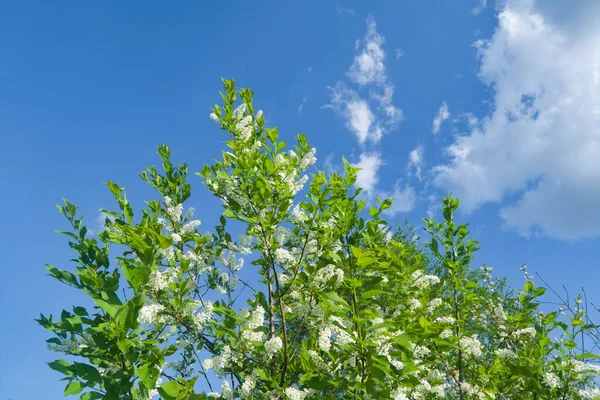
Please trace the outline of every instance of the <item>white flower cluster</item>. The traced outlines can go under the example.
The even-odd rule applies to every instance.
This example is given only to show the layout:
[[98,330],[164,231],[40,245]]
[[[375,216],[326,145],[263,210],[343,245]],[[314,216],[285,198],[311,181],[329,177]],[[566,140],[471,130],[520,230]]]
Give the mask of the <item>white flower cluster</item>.
[[314,276],[314,281],[317,285],[322,286],[327,285],[335,275],[336,279],[336,282],[338,285],[342,283],[344,278],[344,273],[342,269],[338,268],[330,264],[318,270],[317,270]]
[[416,270],[412,275],[414,280],[412,284],[415,287],[422,290],[425,289],[431,285],[439,283],[440,281],[439,277],[432,275],[426,275],[420,270]]
[[299,389],[295,387],[290,387],[285,389],[285,396],[286,394],[288,400],[303,400],[309,396],[312,395],[313,391],[312,389]]
[[526,328],[525,328],[517,330],[512,333],[513,337],[519,339],[523,337],[526,337],[527,339],[531,339],[535,336],[536,332],[534,328],[530,327]]
[[153,324],[157,322],[163,322],[159,320],[159,314],[164,310],[164,306],[159,304],[150,304],[148,305],[144,305],[141,309],[138,316],[138,320],[140,324]]
[[293,218],[299,222],[304,222],[309,219],[308,218],[308,217],[302,208],[299,204],[298,204],[294,206],[292,210],[292,214]]
[[221,387],[221,393],[213,392],[206,393],[208,397],[217,398],[221,398],[227,400],[232,400],[233,398],[233,391],[230,386],[228,381],[223,379]]
[[247,340],[252,341],[262,342],[265,338],[265,333],[261,331],[255,331],[256,328],[262,327],[264,323],[265,311],[263,307],[259,305],[253,312],[250,319],[246,324],[246,329],[242,333],[242,337]]
[[477,334],[473,334],[471,337],[467,336],[463,337],[459,339],[459,345],[464,355],[467,356],[477,357],[481,356],[482,352],[481,348],[481,344],[477,338]]
[[214,370],[217,376],[222,377],[225,373],[225,369],[229,367],[233,362],[237,361],[237,357],[231,349],[229,345],[225,345],[221,354],[205,359],[202,363],[203,368],[207,371]]
[[456,322],[455,318],[447,316],[439,316],[441,317],[437,317],[434,322],[441,323],[453,324]]
[[149,278],[148,285],[152,290],[156,292],[165,290],[173,280],[170,273],[162,273],[157,270],[151,273]]
[[554,373],[550,372],[546,372],[544,376],[543,382],[548,386],[551,388],[556,388],[560,386],[560,380],[558,376]]
[[[174,205],[172,200],[169,196],[165,197],[166,212],[168,216],[171,221],[179,221],[181,217],[183,209],[183,204],[179,203],[181,204]],[[172,231],[172,224],[170,230]]]
[[299,164],[298,169],[300,171],[304,171],[314,164],[316,161],[315,153],[316,155],[316,149],[312,148],[301,160]]
[[409,303],[409,307],[411,311],[414,311],[421,307],[421,303],[418,299],[412,298]]
[[431,313],[442,304],[442,299],[440,298],[434,298],[436,299],[432,299],[427,306],[427,312],[430,313]]
[[495,352],[496,355],[501,358],[511,360],[513,361],[516,360],[516,355],[512,350],[505,348],[503,349],[497,349]]
[[276,249],[274,254],[275,258],[276,261],[283,265],[293,265],[297,262],[297,258],[288,250],[280,247],[281,248]]
[[265,352],[267,353],[267,357],[270,359],[273,355],[275,353],[280,350],[283,346],[282,338],[278,337],[274,337],[272,338],[267,340],[264,345],[265,347]]
[[214,306],[211,301],[205,300],[204,303],[204,309],[200,312],[195,314],[193,318],[195,324],[198,329],[204,327],[207,322],[212,319]]
[[578,394],[583,398],[581,399],[590,400],[596,400],[600,398],[600,388],[589,388],[587,389],[579,389]]
[[440,338],[444,340],[450,338],[452,335],[452,331],[449,329],[444,329],[440,334]]

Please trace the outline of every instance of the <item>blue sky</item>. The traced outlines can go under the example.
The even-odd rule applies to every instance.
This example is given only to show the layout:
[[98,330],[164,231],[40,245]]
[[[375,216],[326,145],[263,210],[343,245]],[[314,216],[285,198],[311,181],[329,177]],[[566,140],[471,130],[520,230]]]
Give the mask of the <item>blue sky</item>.
[[[600,243],[600,165],[598,5],[591,1],[568,2],[560,1],[497,3],[483,1],[377,2],[342,1],[205,3],[201,2],[38,2],[25,0],[4,2],[0,16],[0,145],[3,150],[1,211],[4,228],[0,234],[5,285],[0,292],[3,317],[0,333],[0,399],[37,399],[42,389],[47,400],[62,399],[63,382],[44,364],[57,356],[45,349],[46,332],[33,321],[41,312],[57,314],[82,298],[46,276],[45,262],[66,268],[71,255],[65,240],[53,230],[67,228],[54,206],[64,197],[81,206],[91,227],[97,226],[98,209],[115,207],[103,181],[112,180],[127,188],[130,201],[141,207],[145,199],[156,196],[137,176],[144,167],[157,163],[156,146],[163,142],[171,146],[175,161],[188,161],[193,172],[220,155],[225,137],[208,117],[211,105],[218,102],[221,76],[254,89],[256,106],[264,110],[268,123],[279,126],[281,136],[290,140],[301,131],[317,149],[318,168],[339,169],[342,155],[363,168],[359,178],[367,200],[390,195],[396,200],[391,222],[400,225],[407,214],[414,223],[438,209],[441,196],[451,191],[462,199],[460,219],[471,223],[472,236],[482,242],[474,264],[488,263],[500,277],[506,275],[514,286],[523,284],[519,266],[524,263],[554,286],[564,283],[573,296],[585,285],[590,300],[600,303],[598,250]],[[192,174],[194,205],[206,231],[216,223],[220,205]]]

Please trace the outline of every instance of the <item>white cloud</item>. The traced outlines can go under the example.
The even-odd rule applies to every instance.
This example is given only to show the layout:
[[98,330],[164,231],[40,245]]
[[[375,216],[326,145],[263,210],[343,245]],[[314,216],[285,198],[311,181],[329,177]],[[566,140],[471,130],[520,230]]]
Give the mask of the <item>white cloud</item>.
[[333,109],[337,114],[344,117],[346,125],[351,132],[355,134],[360,144],[364,145],[368,141],[377,144],[384,134],[396,128],[404,116],[401,110],[393,104],[394,85],[387,80],[384,62],[385,54],[381,46],[385,39],[377,33],[374,17],[367,17],[367,33],[363,42],[357,40],[357,53],[347,74],[351,81],[360,87],[364,86],[368,88],[369,97],[365,98],[360,96],[356,90],[350,88],[342,82],[338,82],[335,86],[329,87],[331,102],[324,107]]
[[434,117],[433,122],[433,127],[432,131],[434,134],[438,134],[440,130],[441,124],[450,117],[450,113],[446,102],[442,102],[442,103],[438,111],[438,114]]
[[301,114],[305,105],[307,101],[307,95],[306,92],[300,104],[297,109],[298,110],[298,114]]
[[387,79],[384,62],[385,57],[385,53],[382,48],[384,38],[377,33],[376,28],[376,23],[373,17],[369,16],[367,19],[367,32],[362,44],[357,40],[357,50],[360,50],[356,55],[352,64],[347,74],[351,81],[361,86],[369,84],[383,84]]
[[487,0],[479,0],[479,4],[471,10],[471,11],[473,15],[477,15],[481,13],[487,6]]
[[341,6],[337,6],[336,9],[336,14],[338,15],[342,15],[347,14],[353,16],[355,15],[355,11],[354,10],[349,8],[345,8]]
[[382,133],[380,128],[378,128],[373,114],[367,102],[359,97],[357,93],[339,81],[334,87],[329,87],[331,95],[331,102],[324,107],[333,109],[337,114],[343,116],[346,122],[346,126],[351,132],[355,134],[360,144],[364,144],[368,138],[376,143],[381,137]]
[[94,225],[93,228],[89,228],[89,233],[94,236],[97,236],[97,234],[103,231],[105,226],[105,220],[108,218],[111,222],[115,222],[115,217],[105,213],[101,211],[103,209],[98,210],[99,214],[98,215],[94,221]]
[[[376,31],[376,22],[370,15],[367,19],[367,32],[363,41],[356,41],[356,55],[346,75],[355,86],[356,90],[352,89],[342,82],[338,82],[335,86],[329,88],[331,99],[330,103],[323,107],[331,109],[344,118],[346,126],[356,137],[359,143],[365,147],[367,143],[378,144],[383,135],[395,129],[403,118],[402,110],[394,105],[393,98],[395,87],[388,79],[384,62],[385,58],[385,53],[382,47],[385,38]],[[363,195],[371,204],[377,197],[394,199],[392,209],[386,210],[388,214],[393,215],[399,212],[406,212],[414,209],[415,197],[414,190],[409,186],[402,187],[397,182],[391,191],[387,192],[377,188],[379,170],[383,163],[380,153],[375,150],[368,153],[363,152],[355,166],[362,169],[357,174],[356,186],[363,188]],[[366,89],[369,97],[362,97],[357,90]],[[396,57],[402,56],[401,49],[396,49]]]
[[450,158],[449,162],[434,169],[436,185],[449,189],[460,198],[464,209],[468,211],[490,202],[500,203],[511,197],[499,212],[506,226],[526,236],[536,233],[558,239],[569,240],[600,235],[600,118],[599,23],[594,18],[575,22],[570,29],[562,29],[552,25],[538,12],[534,10],[531,2],[518,8],[505,7],[498,16],[499,24],[491,40],[478,43],[481,81],[494,88],[493,112],[472,126],[469,133],[459,137],[445,150]]
[[377,196],[381,199],[392,198],[392,206],[384,211],[384,213],[392,217],[399,213],[404,213],[409,212],[415,208],[416,196],[413,188],[407,185],[402,188],[399,182],[396,182],[392,191],[390,192],[379,192]]
[[323,164],[324,171],[329,174],[333,173],[340,174],[340,176],[344,172],[342,167],[340,164],[336,164],[333,159],[334,155],[333,153],[329,153],[325,159],[324,163]]
[[378,180],[377,172],[382,164],[382,161],[379,153],[362,153],[360,156],[359,162],[352,166],[362,169],[357,172],[357,179],[355,185],[363,189],[367,194],[372,195]]
[[405,54],[404,50],[400,48],[396,48],[395,51],[396,59],[402,58],[401,57]]
[[424,150],[422,145],[419,145],[409,153],[409,162],[408,166],[409,170],[414,167],[416,177],[421,181],[421,176]]

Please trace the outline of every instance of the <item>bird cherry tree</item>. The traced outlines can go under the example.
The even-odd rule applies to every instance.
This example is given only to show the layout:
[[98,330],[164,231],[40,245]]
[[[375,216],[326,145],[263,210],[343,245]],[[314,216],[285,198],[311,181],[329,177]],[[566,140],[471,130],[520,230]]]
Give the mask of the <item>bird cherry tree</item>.
[[589,322],[580,299],[562,311],[542,313],[539,300],[546,289],[536,286],[528,275],[523,289],[516,294],[486,266],[476,269],[470,265],[478,243],[470,238],[467,226],[454,221],[459,199],[444,197],[442,207],[443,221],[424,220],[430,239],[426,252],[407,236],[395,235],[383,216],[392,201],[383,199],[370,208],[355,187],[357,170],[344,159],[344,174],[309,171],[317,159],[305,136],[299,134],[293,148],[279,139],[277,128],[266,127],[262,112],[255,110],[250,89],[236,90],[233,81],[224,81],[223,104],[214,108],[211,117],[229,137],[221,159],[197,173],[210,193],[221,200],[224,209],[218,225],[204,234],[187,203],[192,193],[186,164],[173,164],[168,146],[158,147],[163,169],[147,168],[140,177],[157,192],[157,199],[147,201],[144,209],[135,212],[122,187],[112,182],[107,183],[119,209],[107,211],[103,231],[91,236],[76,206],[66,200],[59,208],[70,224],[70,231],[63,231],[76,255],[74,268],[65,270],[48,265],[49,274],[82,294],[91,306],[75,306],[56,317],[41,315],[38,322],[53,334],[48,346],[68,356],[48,364],[66,379],[65,395],[77,395],[81,399],[273,399],[598,399],[598,328]]

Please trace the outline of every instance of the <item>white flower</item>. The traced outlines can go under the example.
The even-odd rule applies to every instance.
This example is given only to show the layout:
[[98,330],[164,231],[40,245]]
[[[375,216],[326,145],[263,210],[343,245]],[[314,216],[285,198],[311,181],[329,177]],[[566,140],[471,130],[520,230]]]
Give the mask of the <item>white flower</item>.
[[211,112],[210,117],[213,121],[218,122],[220,121],[218,116],[214,113],[212,113]]
[[452,335],[452,331],[448,329],[444,329],[440,334],[440,338],[443,339],[447,339],[451,337]]
[[138,320],[140,324],[150,324],[155,323],[158,319],[158,314],[164,310],[164,306],[157,304],[151,304],[149,305],[144,305],[141,309],[138,316]]
[[427,307],[427,311],[430,313],[432,312],[438,307],[442,304],[442,299],[438,298],[434,298],[436,299],[431,300],[428,305]]
[[439,283],[440,281],[439,277],[432,275],[423,275],[423,271],[417,270],[412,275],[415,280],[412,285],[420,289],[424,289],[430,286],[430,285]]
[[275,252],[275,258],[279,263],[284,264],[294,264],[296,260],[294,256],[286,249],[282,248],[278,248]]
[[308,389],[303,389],[301,390],[297,388],[293,387],[288,387],[290,388],[285,389],[285,394],[289,400],[303,400],[308,396],[312,395],[312,390]]
[[302,222],[306,221],[308,218],[306,214],[302,208],[299,204],[296,204],[292,210],[292,215],[297,221]]
[[149,278],[148,285],[152,290],[157,291],[165,290],[167,288],[171,281],[168,276],[168,275],[157,270],[151,273]]
[[245,114],[247,108],[245,103],[243,103],[237,107],[233,112],[235,118],[239,120],[240,119],[242,118],[243,114]]
[[270,358],[273,354],[281,349],[283,345],[282,340],[280,337],[273,337],[265,342],[265,350],[267,354],[268,357]]
[[560,386],[560,381],[557,375],[551,372],[546,372],[544,376],[544,383],[551,388],[556,388]]
[[522,329],[521,329],[514,331],[512,335],[516,338],[521,338],[522,336],[526,336],[530,338],[536,337],[535,336],[536,332],[534,328],[530,327]]
[[298,169],[301,171],[305,170],[316,162],[316,158],[315,156],[316,152],[316,148],[312,148],[302,159],[300,162]]
[[201,313],[195,314],[193,318],[197,328],[199,329],[203,327],[206,323],[208,321],[212,318],[213,314],[213,308],[214,306],[212,302],[205,300],[204,303],[204,308]]
[[201,224],[201,221],[199,220],[193,220],[191,221],[190,221],[186,224],[180,229],[181,234],[185,234],[186,233],[191,232]]
[[512,350],[508,349],[504,348],[506,349],[499,349],[495,351],[495,353],[497,356],[505,359],[516,360],[516,355]]
[[331,327],[327,326],[322,327],[319,333],[318,341],[318,345],[321,350],[326,351],[326,352],[330,350],[331,346],[331,338],[332,332]]
[[247,377],[241,387],[241,392],[244,397],[249,397],[251,393],[254,389],[256,385],[256,381],[251,377]]
[[421,306],[421,302],[417,299],[411,299],[410,302],[410,310],[413,311],[417,309]]
[[449,317],[444,316],[436,318],[435,322],[440,323],[444,323],[453,324],[457,321],[452,317]]
[[467,356],[479,357],[482,353],[481,348],[481,344],[478,340],[475,334],[470,337],[464,337],[459,340],[459,344],[463,353]]

